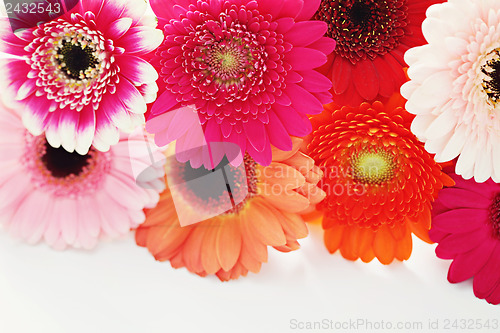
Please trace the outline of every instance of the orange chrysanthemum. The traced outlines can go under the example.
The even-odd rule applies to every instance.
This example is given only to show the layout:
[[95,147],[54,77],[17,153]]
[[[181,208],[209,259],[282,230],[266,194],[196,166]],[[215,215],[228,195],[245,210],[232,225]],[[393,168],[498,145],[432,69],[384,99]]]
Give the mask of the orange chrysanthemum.
[[[157,207],[147,212],[146,222],[137,229],[136,236],[137,244],[147,248],[158,261],[170,261],[174,268],[186,267],[190,271],[201,276],[216,274],[222,281],[236,279],[241,275],[246,276],[249,271],[256,273],[260,271],[261,263],[266,262],[268,257],[267,246],[272,246],[280,251],[287,252],[300,248],[297,240],[306,237],[308,233],[307,227],[300,214],[308,209],[309,205],[318,203],[325,197],[325,193],[316,186],[323,174],[314,164],[313,160],[298,150],[302,140],[294,137],[293,151],[285,152],[273,149],[273,161],[267,168],[256,164],[247,154],[244,159],[248,194],[240,204],[220,215],[189,226],[181,227],[175,207],[179,207],[178,200],[183,202],[182,209],[192,213],[216,209],[217,199],[213,189],[205,193],[198,193],[195,197],[193,191],[177,190],[172,186],[163,193]],[[230,192],[231,198],[236,199],[237,194]],[[173,195],[177,201],[174,208]],[[175,174],[182,175],[182,171]]]
[[431,203],[435,199],[439,190],[445,185],[452,185],[453,181],[441,171],[441,168],[409,129],[413,117],[403,109],[404,101],[400,96],[395,96],[385,106],[380,102],[364,103],[357,107],[338,107],[326,106],[325,112],[312,123],[316,125],[308,149],[310,155],[325,174],[320,186],[328,193],[326,199],[318,205],[318,209],[324,212],[323,223],[325,245],[332,254],[340,249],[341,254],[347,259],[368,262],[375,257],[383,264],[390,264],[394,259],[405,260],[409,258],[412,250],[412,232],[426,242],[430,242],[428,235],[431,221],[430,216]]

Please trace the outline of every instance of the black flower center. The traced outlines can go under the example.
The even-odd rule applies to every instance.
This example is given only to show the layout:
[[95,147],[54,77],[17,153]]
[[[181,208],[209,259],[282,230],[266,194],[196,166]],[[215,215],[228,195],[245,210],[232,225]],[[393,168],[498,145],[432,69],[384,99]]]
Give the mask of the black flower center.
[[352,22],[360,26],[361,26],[368,22],[369,20],[372,16],[372,10],[368,4],[360,1],[356,1],[352,6],[348,12],[348,14]]
[[191,206],[205,213],[219,210],[220,207],[227,207],[226,214],[238,212],[244,205],[247,200],[257,194],[256,162],[247,155],[244,159],[244,166],[240,167],[234,167],[230,165],[228,160],[225,156],[216,168],[209,170],[202,166],[199,168],[193,168],[190,163],[178,163],[175,157],[170,158],[168,164],[171,171],[168,174],[168,182],[170,189],[175,188]]
[[77,176],[81,174],[85,167],[89,165],[90,159],[90,155],[81,155],[75,152],[71,153],[67,152],[64,148],[54,148],[47,143],[45,143],[45,152],[41,159],[43,164],[53,177],[58,178],[64,178],[70,175]]
[[94,68],[99,63],[94,55],[94,50],[78,41],[74,42],[62,41],[62,47],[58,51],[58,61],[62,68],[70,78],[77,79],[83,79],[88,76],[88,71]]
[[485,92],[490,102],[495,105],[499,102],[500,98],[500,50],[495,50],[488,56],[493,56],[494,58],[486,62],[486,63],[481,69],[482,73],[486,76],[483,80],[482,85]]
[[495,197],[491,206],[490,207],[490,218],[489,222],[492,227],[493,234],[496,238],[500,239],[500,193],[498,193]]

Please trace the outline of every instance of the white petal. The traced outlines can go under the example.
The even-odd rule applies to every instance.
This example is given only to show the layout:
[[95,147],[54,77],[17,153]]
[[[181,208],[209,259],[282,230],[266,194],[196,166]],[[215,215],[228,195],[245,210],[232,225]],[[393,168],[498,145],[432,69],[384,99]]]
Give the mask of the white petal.
[[422,84],[422,85],[415,90],[410,99],[417,105],[423,108],[439,107],[448,100],[449,100],[452,86],[452,80],[449,72],[445,71],[440,71],[429,76]]
[[459,155],[463,148],[465,144],[467,138],[465,134],[465,126],[459,126],[454,132],[451,138],[448,142],[443,150],[440,155],[440,161],[444,162],[449,161],[453,159]]
[[476,156],[480,147],[477,146],[477,142],[475,138],[469,137],[465,144],[461,154],[458,159],[456,166],[456,173],[463,176],[465,174],[470,175],[469,179],[472,177],[474,164],[475,162]]
[[491,177],[492,169],[492,154],[491,145],[485,145],[487,146],[481,145],[483,146],[474,167],[474,177],[475,181],[479,183],[483,183]]
[[426,131],[424,136],[428,139],[436,139],[441,137],[447,134],[455,128],[457,123],[457,120],[454,113],[454,110],[450,108],[449,104],[442,108],[445,108],[441,114],[432,122]]

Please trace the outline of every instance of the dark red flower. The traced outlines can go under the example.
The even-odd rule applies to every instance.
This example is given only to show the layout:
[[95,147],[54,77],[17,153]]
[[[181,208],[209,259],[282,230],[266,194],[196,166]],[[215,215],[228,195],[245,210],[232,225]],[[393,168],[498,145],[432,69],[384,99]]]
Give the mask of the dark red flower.
[[390,97],[407,80],[403,69],[406,65],[403,57],[406,50],[412,47],[424,44],[425,40],[421,30],[421,25],[425,16],[425,11],[430,5],[443,2],[442,0],[322,0],[321,5],[314,18],[328,23],[328,30],[326,36],[331,37],[337,41],[337,47],[329,58],[329,62],[321,69],[333,82],[333,93],[335,102],[342,105],[358,106],[362,101],[373,101],[380,95],[384,97]]

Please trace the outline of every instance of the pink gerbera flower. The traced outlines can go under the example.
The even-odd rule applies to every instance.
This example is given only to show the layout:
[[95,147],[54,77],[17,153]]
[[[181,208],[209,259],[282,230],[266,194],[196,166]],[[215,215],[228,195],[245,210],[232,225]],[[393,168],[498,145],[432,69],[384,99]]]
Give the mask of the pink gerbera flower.
[[100,151],[105,151],[119,140],[119,130],[129,131],[144,123],[146,104],[155,100],[158,88],[155,82],[159,76],[147,60],[153,50],[157,48],[163,38],[162,31],[155,29],[157,21],[144,15],[148,5],[142,0],[85,0],[63,15],[29,29],[20,30],[13,34],[7,20],[1,21],[0,50],[18,57],[4,61],[0,68],[7,82],[6,88],[9,97],[21,102],[25,111],[22,118],[24,126],[36,137],[46,131],[47,141],[55,148],[62,146],[68,151],[85,155],[92,144]]
[[[164,188],[164,178],[163,163],[156,163],[152,165],[152,161],[163,161],[162,154],[144,138],[143,132],[139,129],[128,137],[122,134],[118,143],[107,152],[100,152],[92,147],[87,154],[70,153],[63,149],[50,146],[44,136],[32,136],[23,126],[19,113],[0,105],[0,170],[0,223],[15,236],[31,243],[36,243],[43,239],[54,248],[62,249],[68,246],[89,249],[95,246],[100,237],[117,237],[127,233],[146,220],[142,209],[154,207],[159,199],[159,194]],[[134,170],[138,175],[142,170],[141,186],[137,185]]]
[[[311,125],[306,114],[320,114],[323,105],[332,99],[328,91],[331,85],[328,79],[313,69],[326,63],[326,57],[334,48],[334,41],[323,36],[327,29],[326,22],[309,21],[319,6],[320,0],[254,0],[176,0],[171,2],[163,0],[152,0],[152,6],[159,18],[159,24],[164,28],[165,40],[156,53],[153,63],[159,69],[161,94],[152,107],[152,115],[157,116],[187,106],[194,105],[207,142],[231,142],[238,145],[243,154],[247,152],[258,163],[268,165],[272,161],[271,144],[282,150],[292,150],[290,135],[303,136],[311,132]],[[157,144],[164,145],[175,139],[175,135],[163,135],[156,139]],[[176,125],[168,124],[174,132],[177,126],[183,127],[183,118],[179,117]],[[221,157],[212,162],[217,165]],[[163,130],[158,126],[154,126],[159,131]]]
[[429,235],[431,239],[439,244],[436,249],[437,256],[443,259],[453,259],[448,275],[448,280],[452,283],[458,283],[473,278],[474,295],[493,304],[500,304],[500,184],[495,183],[491,179],[483,183],[477,183],[472,180],[466,180],[455,174],[450,174],[456,183],[455,187],[442,189],[434,205],[432,228]]

